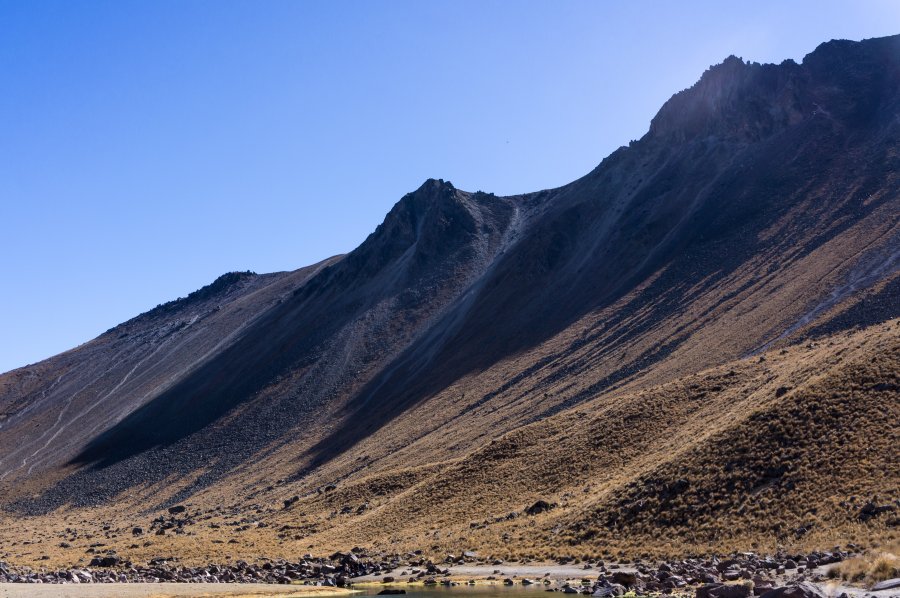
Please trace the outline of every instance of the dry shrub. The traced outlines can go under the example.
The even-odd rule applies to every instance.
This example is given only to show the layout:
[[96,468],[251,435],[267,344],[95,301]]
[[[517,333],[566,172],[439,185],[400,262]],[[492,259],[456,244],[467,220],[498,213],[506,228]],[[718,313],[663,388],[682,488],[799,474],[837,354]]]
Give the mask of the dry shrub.
[[889,579],[900,577],[900,558],[893,554],[882,554],[874,561],[868,572],[868,577],[871,582],[875,583]]
[[894,542],[877,552],[873,552],[845,561],[829,572],[829,577],[839,576],[844,580],[852,582],[865,582],[872,584],[889,579],[900,577],[900,559],[897,555],[900,551],[900,542]]

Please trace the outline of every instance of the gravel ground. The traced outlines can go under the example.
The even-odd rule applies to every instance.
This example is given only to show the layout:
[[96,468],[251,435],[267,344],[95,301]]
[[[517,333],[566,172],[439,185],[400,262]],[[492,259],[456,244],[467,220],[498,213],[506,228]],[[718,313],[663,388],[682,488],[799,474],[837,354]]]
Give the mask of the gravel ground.
[[5,584],[0,584],[0,598],[170,598],[225,597],[232,598],[283,597],[296,598],[313,596],[317,597],[350,595],[352,591],[335,588],[321,587],[301,587],[285,585],[259,584],[189,584],[163,583],[58,585],[54,584]]

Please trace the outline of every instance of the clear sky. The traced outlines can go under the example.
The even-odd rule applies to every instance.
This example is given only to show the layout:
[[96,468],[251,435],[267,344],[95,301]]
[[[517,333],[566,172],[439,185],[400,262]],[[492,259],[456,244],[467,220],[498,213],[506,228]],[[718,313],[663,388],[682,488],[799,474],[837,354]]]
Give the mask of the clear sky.
[[585,174],[613,150],[643,135],[660,104],[730,53],[759,63],[798,59],[830,38],[859,39],[900,33],[900,0],[701,2],[675,1],[368,1],[153,1],[0,0],[0,372],[33,362],[72,347],[157,304],[184,295],[228,271],[250,269],[259,272],[293,269],[355,248],[399,198],[429,177],[450,179],[458,188],[508,194],[558,186]]

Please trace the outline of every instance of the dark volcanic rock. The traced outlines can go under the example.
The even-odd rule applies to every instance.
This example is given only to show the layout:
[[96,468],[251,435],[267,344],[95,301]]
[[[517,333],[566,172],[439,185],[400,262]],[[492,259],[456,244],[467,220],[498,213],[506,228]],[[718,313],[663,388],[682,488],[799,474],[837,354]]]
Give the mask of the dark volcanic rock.
[[538,500],[530,506],[525,509],[526,514],[533,516],[553,509],[556,505],[547,501],[543,500]]
[[637,583],[638,579],[636,574],[622,571],[615,571],[610,577],[610,578],[614,584],[618,584],[627,588],[634,587]]
[[900,588],[900,578],[894,578],[875,583],[871,588],[872,591],[879,591],[891,589],[895,589]]
[[121,559],[116,556],[111,555],[107,556],[103,556],[95,557],[90,561],[90,566],[95,567],[100,567],[109,568],[118,566],[121,562]]
[[811,583],[803,582],[795,584],[776,588],[761,595],[761,598],[825,598],[824,593],[817,587]]

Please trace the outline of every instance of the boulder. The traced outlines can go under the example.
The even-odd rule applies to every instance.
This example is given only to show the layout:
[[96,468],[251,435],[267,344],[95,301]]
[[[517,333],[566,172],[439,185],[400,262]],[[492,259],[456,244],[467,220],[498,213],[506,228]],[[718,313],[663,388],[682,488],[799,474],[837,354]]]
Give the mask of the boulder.
[[881,513],[892,512],[896,510],[896,507],[890,504],[878,505],[874,500],[870,500],[859,510],[859,519],[865,521],[881,514]]
[[557,506],[553,503],[550,503],[544,500],[538,500],[533,504],[529,507],[525,509],[526,514],[533,516],[550,510]]
[[752,579],[754,585],[753,587],[754,595],[759,596],[773,589],[774,585],[772,581],[759,575],[755,575]]
[[710,598],[748,598],[753,595],[753,588],[751,584],[724,584],[709,591]]
[[717,583],[707,583],[697,587],[695,593],[695,598],[710,598],[710,591],[717,588],[721,587],[725,584]]
[[900,578],[894,578],[879,582],[872,586],[871,591],[877,591],[900,588]]
[[637,582],[637,577],[635,573],[630,573],[621,571],[617,571],[612,574],[610,578],[613,583],[621,585],[627,588],[635,586]]
[[761,595],[761,598],[826,598],[819,588],[812,584],[807,582],[802,582],[797,584],[793,584],[776,588]]
[[733,584],[711,583],[697,587],[695,594],[696,598],[749,598],[752,594],[753,589],[751,584]]
[[117,566],[121,560],[118,556],[110,555],[108,556],[102,556],[94,557],[90,562],[90,566],[95,567],[102,567],[107,568]]
[[665,587],[673,589],[677,589],[685,587],[687,583],[685,579],[678,575],[670,575],[664,582]]

